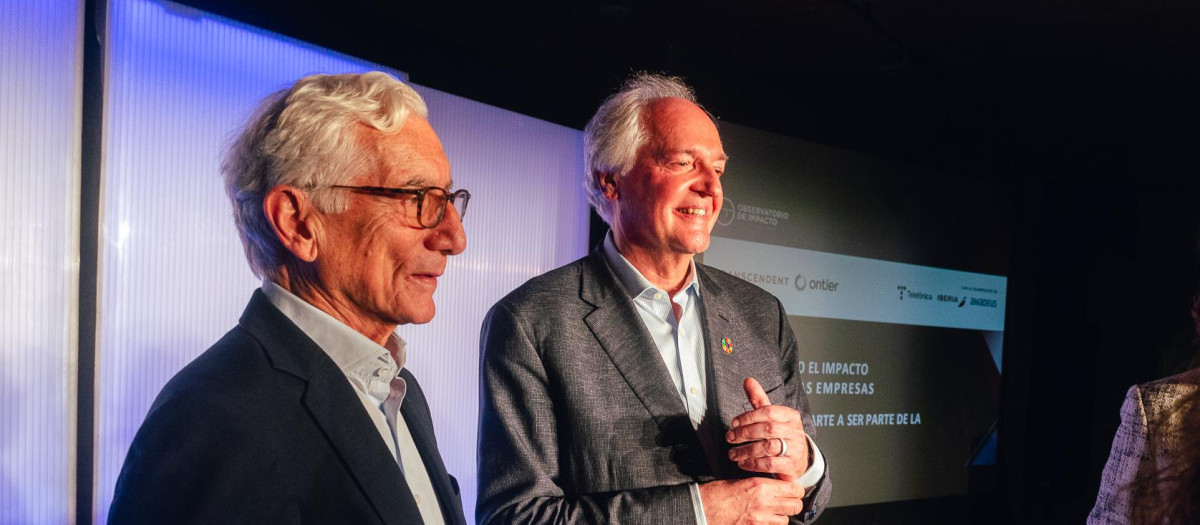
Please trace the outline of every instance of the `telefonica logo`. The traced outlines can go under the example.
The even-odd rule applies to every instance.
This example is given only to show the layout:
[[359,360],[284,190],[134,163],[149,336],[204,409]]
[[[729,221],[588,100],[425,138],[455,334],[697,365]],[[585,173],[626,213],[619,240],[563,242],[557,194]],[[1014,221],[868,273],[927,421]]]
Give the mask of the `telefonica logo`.
[[797,274],[794,280],[794,285],[797,290],[802,292],[810,288],[815,291],[821,291],[836,292],[840,282],[825,278],[806,279],[802,274]]

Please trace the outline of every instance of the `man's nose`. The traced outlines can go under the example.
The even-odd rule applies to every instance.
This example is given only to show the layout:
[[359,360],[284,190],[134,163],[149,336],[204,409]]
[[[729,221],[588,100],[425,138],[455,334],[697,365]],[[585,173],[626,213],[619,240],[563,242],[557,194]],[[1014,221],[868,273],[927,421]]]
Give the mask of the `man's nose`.
[[431,249],[442,252],[448,255],[456,255],[461,253],[465,250],[467,241],[459,212],[454,205],[447,205],[442,221],[433,229],[434,235],[430,236],[429,241],[432,245]]
[[700,176],[693,185],[693,190],[707,195],[718,197],[722,196],[722,187],[720,179],[720,174],[714,166],[705,163],[699,168]]

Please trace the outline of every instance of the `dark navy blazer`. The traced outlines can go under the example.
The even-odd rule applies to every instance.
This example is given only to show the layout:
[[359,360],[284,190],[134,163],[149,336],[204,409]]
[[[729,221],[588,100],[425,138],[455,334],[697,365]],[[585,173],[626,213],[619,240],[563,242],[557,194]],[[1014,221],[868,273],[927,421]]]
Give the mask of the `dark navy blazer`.
[[[420,513],[402,472],[343,373],[323,351],[272,304],[261,291],[255,291],[237,327],[182,370],[163,388],[135,437],[118,480],[109,518],[111,523],[421,523]],[[439,454],[427,402],[415,378],[406,370],[400,371],[408,386],[401,413],[419,450],[448,524],[465,524],[457,482],[447,472]]]

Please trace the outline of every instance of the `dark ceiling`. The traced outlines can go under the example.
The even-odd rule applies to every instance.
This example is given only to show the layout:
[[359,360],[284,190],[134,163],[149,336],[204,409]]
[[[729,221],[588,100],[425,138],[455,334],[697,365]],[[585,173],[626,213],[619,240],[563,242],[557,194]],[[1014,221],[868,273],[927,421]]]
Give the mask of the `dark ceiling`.
[[1173,0],[1059,0],[957,1],[765,0],[632,3],[573,2],[404,5],[383,0],[256,0],[183,0],[187,4],[406,71],[414,82],[574,127],[582,127],[598,103],[632,70],[666,71],[693,82],[703,103],[722,119],[825,143],[937,167],[963,176],[1155,181],[1171,185],[1200,168],[1191,151],[1200,136],[1200,3]]

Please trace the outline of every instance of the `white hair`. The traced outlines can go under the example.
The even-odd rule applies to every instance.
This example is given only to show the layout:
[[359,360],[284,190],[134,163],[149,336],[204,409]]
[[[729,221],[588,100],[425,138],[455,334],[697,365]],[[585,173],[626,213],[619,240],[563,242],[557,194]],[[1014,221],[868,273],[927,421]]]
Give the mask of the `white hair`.
[[626,81],[618,91],[606,99],[584,129],[584,145],[585,169],[583,185],[589,201],[604,222],[610,222],[611,210],[599,186],[599,175],[611,173],[621,177],[632,168],[638,151],[650,137],[643,120],[646,108],[656,101],[669,98],[677,98],[697,103],[694,91],[678,77],[646,73],[638,73]]
[[412,112],[426,118],[428,112],[424,100],[411,88],[381,71],[363,74],[311,75],[300,79],[290,88],[279,91],[265,98],[229,149],[221,168],[226,191],[232,203],[234,220],[252,271],[260,278],[275,278],[282,266],[290,261],[290,254],[280,242],[265,215],[263,205],[265,195],[274,187],[286,185],[308,190],[316,207],[327,214],[344,211],[347,200],[341,192],[320,191],[332,185],[343,184],[373,168],[377,160],[369,144],[364,144],[355,127],[360,124],[387,134],[398,132]]

